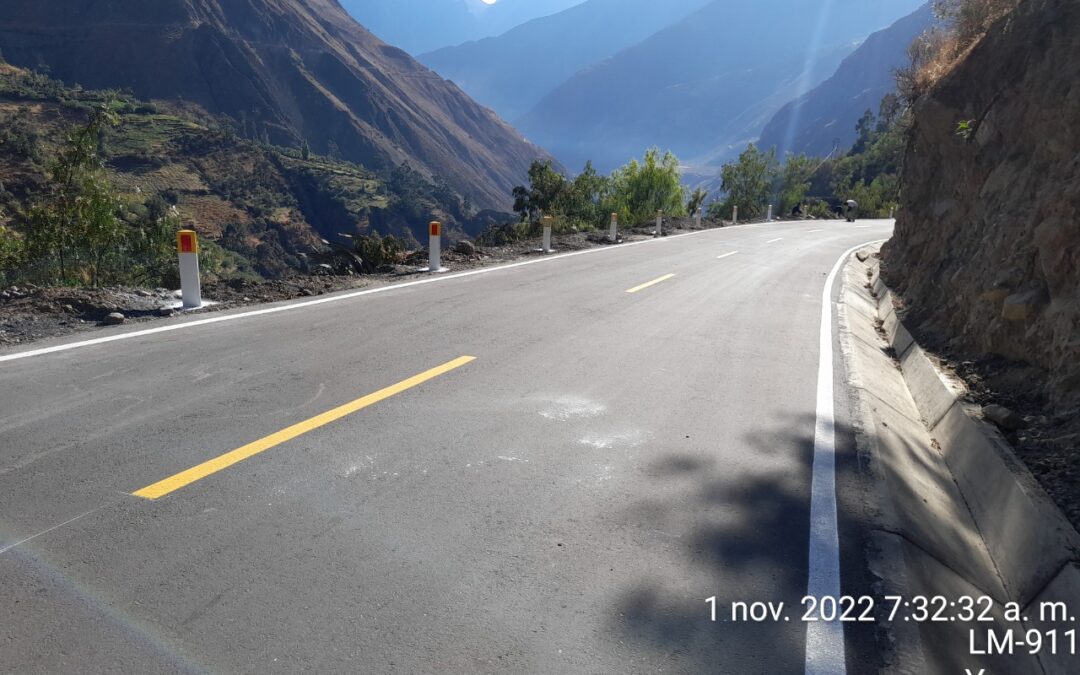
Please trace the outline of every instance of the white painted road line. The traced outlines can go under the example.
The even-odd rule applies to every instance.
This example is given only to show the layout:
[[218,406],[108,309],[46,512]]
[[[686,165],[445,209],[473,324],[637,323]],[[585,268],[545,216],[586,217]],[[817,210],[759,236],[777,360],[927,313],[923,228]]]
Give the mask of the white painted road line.
[[718,256],[717,255],[717,259],[724,259],[728,257],[736,255],[739,251],[734,251]]
[[770,244],[778,242],[784,239],[784,237],[779,237],[765,242],[766,244]]
[[290,311],[329,303],[333,303],[373,294],[381,293],[433,283],[437,283],[536,264],[552,262],[577,256],[622,250],[629,247],[713,232],[721,232],[739,229],[746,226],[735,226],[723,228],[714,228],[669,236],[662,239],[648,239],[611,246],[600,247],[502,265],[489,267],[364,290],[333,295],[313,300],[294,302],[285,305],[191,321],[153,328],[134,331],[4,355],[0,355],[0,363],[113,342],[241,319]]
[[811,230],[807,232],[809,233],[815,233],[822,232],[825,230],[821,229],[814,229],[816,230]]
[[[835,475],[835,419],[833,377],[834,370],[832,291],[836,278],[851,254],[869,244],[863,244],[845,251],[827,277],[822,297],[815,433],[812,472],[807,596],[818,598],[839,598],[841,593],[839,543]],[[846,671],[843,625],[840,621],[826,622],[807,622],[805,673],[809,675],[844,675]]]

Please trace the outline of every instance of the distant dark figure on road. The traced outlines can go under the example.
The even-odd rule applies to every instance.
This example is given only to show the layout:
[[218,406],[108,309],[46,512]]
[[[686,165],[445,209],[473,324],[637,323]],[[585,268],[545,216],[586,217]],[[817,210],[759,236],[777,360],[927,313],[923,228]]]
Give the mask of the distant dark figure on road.
[[856,201],[852,200],[847,200],[845,207],[845,213],[847,222],[855,222],[855,219],[858,205]]

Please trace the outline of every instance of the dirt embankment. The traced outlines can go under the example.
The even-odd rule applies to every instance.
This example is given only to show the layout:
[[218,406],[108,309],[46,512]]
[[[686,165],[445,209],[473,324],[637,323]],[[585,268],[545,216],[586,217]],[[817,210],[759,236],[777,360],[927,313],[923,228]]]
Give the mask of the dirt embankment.
[[940,352],[969,383],[980,402],[1002,402],[1021,414],[1006,430],[1029,465],[1075,521],[1080,522],[1080,290],[1080,82],[1080,4],[1072,0],[1027,0],[1012,14],[996,24],[961,64],[916,104],[913,135],[905,157],[904,196],[895,236],[883,249],[885,280],[903,297],[905,320],[922,341]]

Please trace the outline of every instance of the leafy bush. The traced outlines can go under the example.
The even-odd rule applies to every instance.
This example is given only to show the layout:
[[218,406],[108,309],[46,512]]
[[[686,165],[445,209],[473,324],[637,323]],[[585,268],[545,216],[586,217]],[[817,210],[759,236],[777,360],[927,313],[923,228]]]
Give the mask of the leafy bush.
[[779,168],[774,149],[764,153],[751,142],[735,162],[725,164],[721,170],[722,189],[725,194],[724,200],[711,204],[710,215],[719,218],[732,213],[734,207],[738,207],[740,218],[753,218],[763,216],[772,195],[774,185],[779,175]]
[[[520,216],[523,223],[535,223],[544,215],[556,216],[556,230],[591,230],[606,224],[611,213],[619,214],[621,222],[631,225],[650,222],[658,209],[670,215],[685,215],[685,189],[681,183],[677,158],[670,152],[662,153],[654,148],[647,151],[641,161],[633,160],[607,177],[600,175],[589,161],[578,176],[570,180],[555,170],[550,162],[535,161],[529,169],[530,185],[514,187],[514,209]],[[512,241],[529,235],[530,229],[499,227],[492,229],[492,236],[501,241]]]
[[5,284],[14,280],[16,271],[24,264],[25,248],[22,239],[10,228],[0,225],[0,283]]
[[363,260],[364,271],[368,273],[374,272],[383,265],[400,263],[404,256],[405,248],[402,242],[392,235],[380,236],[377,232],[370,235],[356,237],[354,247],[356,254]]

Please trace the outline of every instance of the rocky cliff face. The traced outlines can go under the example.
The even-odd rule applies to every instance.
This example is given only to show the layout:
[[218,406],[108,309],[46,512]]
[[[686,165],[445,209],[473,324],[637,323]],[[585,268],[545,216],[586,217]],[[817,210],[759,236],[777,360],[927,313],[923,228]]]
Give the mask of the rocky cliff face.
[[0,49],[11,64],[34,68],[47,67],[53,77],[95,88],[131,88],[140,98],[183,99],[235,119],[248,135],[295,147],[306,140],[316,152],[325,153],[334,146],[343,157],[375,169],[389,169],[406,162],[423,173],[439,175],[481,207],[508,207],[513,186],[523,181],[530,161],[546,155],[491,112],[395,47],[388,46],[351,19],[335,0],[117,0],[73,3],[68,0],[5,0],[0,16]]
[[915,130],[906,154],[905,189],[895,237],[884,247],[885,277],[909,305],[908,318],[920,332],[937,337],[956,354],[997,355],[1030,364],[1046,374],[1024,385],[1039,390],[1061,412],[1080,405],[1080,124],[1080,4],[1072,0],[1027,0],[1010,16],[996,24],[967,58],[915,106]]

